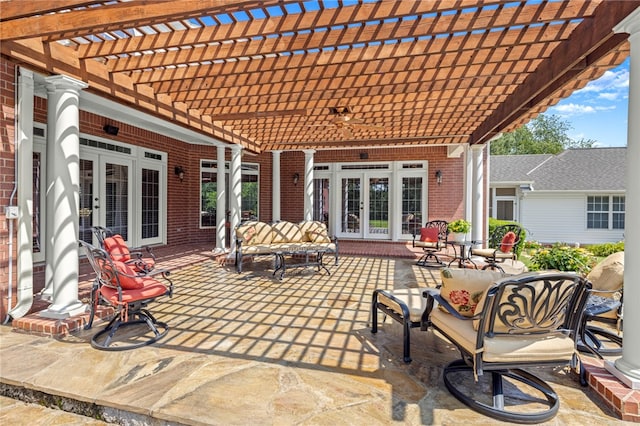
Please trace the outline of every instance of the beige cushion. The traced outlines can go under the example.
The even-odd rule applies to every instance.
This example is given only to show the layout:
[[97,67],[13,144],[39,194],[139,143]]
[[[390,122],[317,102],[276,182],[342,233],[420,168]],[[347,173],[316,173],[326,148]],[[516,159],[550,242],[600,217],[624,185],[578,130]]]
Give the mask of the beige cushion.
[[294,243],[303,241],[303,235],[299,226],[293,223],[285,221],[282,221],[271,225],[272,231],[272,243]]
[[618,252],[610,255],[595,266],[587,276],[587,279],[592,283],[592,287],[594,290],[615,292],[622,289],[624,277],[624,252]]
[[475,256],[488,257],[490,258],[495,256],[496,259],[515,259],[515,254],[511,252],[505,253],[501,251],[496,249],[486,248],[481,248],[475,249],[475,248],[471,250],[471,254]]
[[561,333],[553,333],[542,335],[537,334],[509,336],[500,335],[492,338],[485,337],[483,347],[478,350],[476,346],[477,333],[474,328],[471,320],[462,320],[438,310],[433,310],[431,314],[430,319],[435,326],[446,334],[469,353],[474,354],[481,352],[483,361],[488,362],[516,362],[570,360],[574,352],[574,343],[571,338]]
[[321,234],[328,235],[326,226],[323,222],[317,221],[303,221],[299,223],[299,226],[303,237],[303,241],[310,242],[314,241],[309,237],[312,235]]
[[440,247],[440,244],[437,242],[416,241],[415,241],[414,244],[415,247],[429,248],[433,248],[436,249]]
[[378,301],[398,313],[402,315],[402,310],[399,304],[389,298],[387,294],[391,294],[407,306],[410,316],[410,322],[419,322],[426,307],[426,299],[421,294],[428,288],[403,288],[401,289],[396,289],[388,292],[384,291],[378,293]]
[[444,268],[441,272],[441,277],[442,285],[440,289],[440,295],[463,316],[469,317],[473,316],[477,305],[483,293],[490,285],[506,276],[504,273],[497,271],[469,269],[458,269]]
[[263,222],[253,221],[248,221],[237,227],[236,232],[237,237],[243,240],[242,246],[252,245],[269,244],[272,242],[272,236],[271,225]]

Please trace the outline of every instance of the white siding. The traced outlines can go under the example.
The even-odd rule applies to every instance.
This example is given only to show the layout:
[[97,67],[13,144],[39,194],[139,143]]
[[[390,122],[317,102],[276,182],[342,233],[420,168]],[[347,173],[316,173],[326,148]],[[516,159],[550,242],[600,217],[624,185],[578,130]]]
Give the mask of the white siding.
[[527,239],[545,243],[565,242],[570,244],[578,242],[582,245],[622,241],[624,230],[601,230],[587,229],[586,218],[586,201],[587,195],[583,193],[554,193],[533,191],[527,193],[520,201],[520,222],[527,231]]

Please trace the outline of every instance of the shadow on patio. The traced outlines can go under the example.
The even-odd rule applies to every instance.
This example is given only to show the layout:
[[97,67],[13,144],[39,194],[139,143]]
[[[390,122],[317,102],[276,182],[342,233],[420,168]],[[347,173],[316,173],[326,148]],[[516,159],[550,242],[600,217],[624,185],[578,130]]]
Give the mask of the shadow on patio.
[[[388,424],[392,422],[407,424],[485,424],[493,421],[466,408],[449,394],[442,382],[442,366],[459,356],[455,348],[431,332],[412,331],[412,364],[402,363],[402,331],[400,325],[387,319],[375,336],[369,330],[370,297],[374,289],[435,285],[440,270],[415,267],[415,259],[341,256],[339,267],[330,265],[330,277],[311,268],[288,270],[283,281],[272,278],[273,260],[267,257],[247,264],[245,273],[237,274],[233,266],[221,266],[196,249],[185,257],[163,258],[163,264],[174,268],[175,295],[149,307],[157,318],[170,324],[169,335],[153,346],[125,352],[105,352],[91,349],[88,338],[103,325],[99,322],[91,329],[58,340],[10,332],[9,327],[3,327],[0,349],[3,385],[62,397],[94,407],[108,407],[100,412],[107,421],[129,417],[146,422],[159,420],[184,424]],[[611,414],[586,397],[575,376],[566,370],[545,370],[540,374],[552,384],[563,400],[555,423],[605,424],[617,421]]]

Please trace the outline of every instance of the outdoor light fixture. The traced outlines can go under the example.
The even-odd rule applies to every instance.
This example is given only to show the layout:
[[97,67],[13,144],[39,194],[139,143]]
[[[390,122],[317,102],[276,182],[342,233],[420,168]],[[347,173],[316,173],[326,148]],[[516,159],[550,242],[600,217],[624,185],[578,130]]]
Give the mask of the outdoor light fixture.
[[435,173],[436,181],[439,186],[442,182],[442,174],[441,170],[437,170]]
[[115,136],[118,134],[119,128],[116,126],[111,125],[109,124],[105,124],[103,127],[103,129],[107,134]]
[[178,176],[181,182],[182,182],[184,178],[185,172],[184,168],[181,166],[176,166],[174,170],[175,174],[176,175]]
[[299,173],[295,173],[293,176],[293,182],[294,186],[298,186],[297,185],[299,181],[300,176]]

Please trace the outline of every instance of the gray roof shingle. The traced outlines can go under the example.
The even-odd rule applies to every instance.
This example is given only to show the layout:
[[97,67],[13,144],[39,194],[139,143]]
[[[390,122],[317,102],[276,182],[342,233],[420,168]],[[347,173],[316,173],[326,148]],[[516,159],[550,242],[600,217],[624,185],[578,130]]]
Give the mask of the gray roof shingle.
[[492,156],[490,162],[490,180],[492,185],[503,183],[511,184],[515,182],[532,183],[534,190],[559,191],[623,191],[625,187],[625,177],[626,147],[614,148],[569,149],[557,155],[534,154],[530,155],[514,155]]

